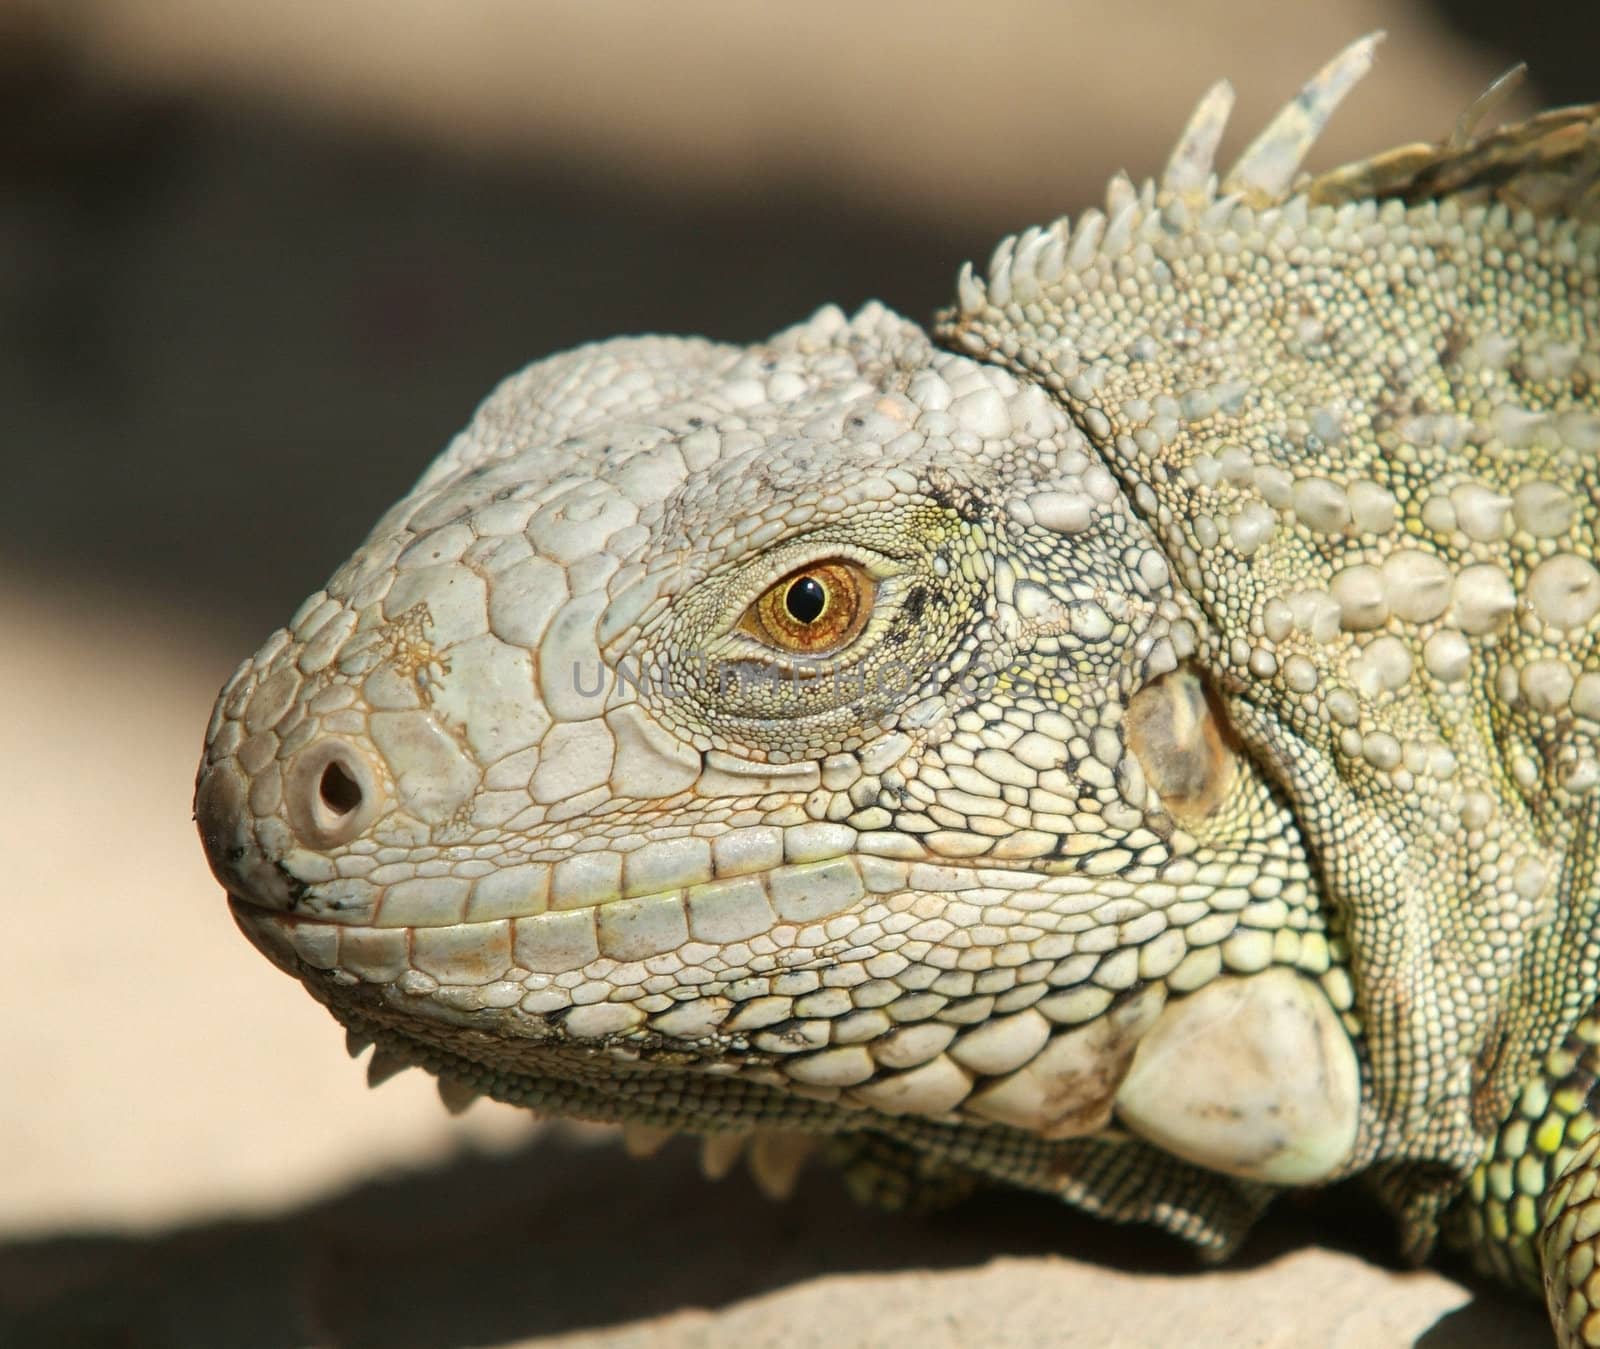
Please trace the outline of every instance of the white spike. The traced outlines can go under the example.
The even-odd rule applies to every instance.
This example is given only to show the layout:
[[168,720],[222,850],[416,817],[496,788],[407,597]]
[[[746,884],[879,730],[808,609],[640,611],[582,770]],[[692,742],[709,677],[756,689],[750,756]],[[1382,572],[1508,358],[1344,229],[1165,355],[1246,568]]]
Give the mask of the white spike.
[[1067,267],[1076,273],[1086,270],[1095,259],[1106,222],[1105,217],[1101,212],[1091,209],[1082,216],[1073,232],[1067,257]]
[[1066,247],[1063,231],[1052,229],[1048,234],[1039,252],[1035,268],[1037,278],[1040,283],[1048,285],[1058,280],[1064,272],[1066,264]]
[[1029,227],[1020,237],[1013,254],[1010,275],[1012,299],[1020,303],[1026,303],[1038,297],[1037,274],[1036,270],[1038,256],[1043,246],[1045,235],[1038,227]]
[[742,1133],[723,1132],[706,1135],[702,1141],[700,1163],[703,1174],[709,1179],[714,1181],[722,1179],[729,1174],[740,1158],[751,1135],[747,1132]]
[[1197,198],[1202,196],[1215,166],[1215,155],[1235,101],[1233,87],[1225,80],[1212,86],[1200,100],[1173,149],[1162,178],[1162,188],[1175,196]]
[[477,1089],[460,1079],[439,1076],[436,1080],[438,1094],[444,1106],[451,1115],[460,1115],[480,1097],[481,1093]]
[[982,310],[986,303],[986,294],[983,282],[976,277],[972,263],[968,261],[962,264],[957,281],[959,307],[963,316],[975,314]]
[[1136,199],[1129,201],[1112,219],[1106,230],[1100,249],[1101,255],[1107,257],[1116,257],[1127,251],[1131,244],[1136,214],[1138,210],[1138,203]]
[[1244,152],[1222,183],[1224,193],[1240,193],[1257,204],[1276,202],[1284,197],[1304,158],[1347,93],[1370,70],[1376,46],[1384,34],[1376,31],[1351,44],[1313,76],[1294,100],[1284,107]]
[[999,243],[992,254],[988,270],[987,290],[991,303],[998,307],[1003,307],[1011,301],[1010,269],[1017,241],[1016,236],[1006,236]]
[[399,1053],[383,1045],[378,1045],[367,1065],[367,1080],[369,1087],[377,1087],[412,1066],[411,1062]]
[[818,1144],[813,1136],[797,1132],[757,1130],[752,1140],[747,1160],[750,1171],[758,1187],[770,1200],[783,1201],[792,1196],[799,1173]]
[[1204,230],[1213,231],[1225,227],[1235,211],[1241,204],[1241,197],[1236,194],[1228,194],[1217,198],[1206,208],[1201,217],[1201,226]]
[[1486,118],[1496,111],[1512,93],[1522,85],[1529,69],[1525,62],[1511,67],[1491,82],[1458,117],[1445,144],[1446,150],[1459,150],[1470,144],[1478,128]]
[[1119,171],[1108,183],[1106,197],[1106,214],[1110,217],[1114,218],[1127,207],[1137,203],[1138,193],[1127,173]]
[[669,1141],[676,1136],[674,1130],[633,1120],[623,1122],[622,1129],[624,1149],[631,1158],[643,1160],[654,1156]]

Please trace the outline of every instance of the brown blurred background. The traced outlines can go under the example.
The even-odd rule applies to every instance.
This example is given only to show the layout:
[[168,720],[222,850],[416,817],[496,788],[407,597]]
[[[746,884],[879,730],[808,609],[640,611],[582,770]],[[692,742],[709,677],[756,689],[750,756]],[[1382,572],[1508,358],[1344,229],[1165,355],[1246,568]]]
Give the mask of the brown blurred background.
[[919,319],[946,300],[961,260],[985,257],[1000,234],[1092,203],[1113,170],[1153,173],[1196,96],[1223,74],[1239,89],[1233,150],[1337,47],[1375,26],[1390,30],[1376,70],[1333,122],[1318,165],[1441,134],[1490,77],[1520,58],[1534,67],[1521,106],[1600,98],[1595,8],[1366,2],[885,3],[539,3],[535,0],[0,0],[0,894],[11,917],[0,1019],[0,1344],[208,1345],[584,1343],[1116,1343],[1513,1344],[1537,1334],[1538,1316],[1469,1283],[1388,1273],[1384,1227],[1341,1206],[1278,1217],[1228,1275],[1191,1276],[1186,1256],[1158,1239],[1110,1237],[1035,1199],[995,1198],[922,1222],[859,1213],[822,1177],[786,1208],[766,1206],[744,1179],[703,1187],[684,1146],[649,1166],[629,1162],[596,1130],[529,1136],[519,1113],[482,1105],[452,1123],[416,1073],[369,1094],[330,1020],[238,938],[192,841],[188,790],[210,699],[233,665],[335,567],[502,374],[554,350],[626,332],[663,330],[750,341],[834,302],[879,298]]

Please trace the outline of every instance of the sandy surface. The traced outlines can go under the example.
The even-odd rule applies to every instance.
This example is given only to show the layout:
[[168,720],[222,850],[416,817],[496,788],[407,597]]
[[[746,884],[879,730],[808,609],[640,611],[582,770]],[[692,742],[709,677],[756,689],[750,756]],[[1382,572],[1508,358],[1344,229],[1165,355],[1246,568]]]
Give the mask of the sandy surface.
[[194,765],[211,698],[236,661],[332,567],[499,373],[553,348],[621,331],[663,327],[754,337],[833,297],[852,304],[874,293],[923,314],[998,230],[1084,203],[1112,168],[1153,169],[1199,88],[1225,72],[1241,87],[1238,142],[1334,47],[1383,21],[1394,34],[1372,85],[1338,122],[1324,160],[1440,131],[1504,58],[1443,38],[1414,12],[1385,4],[1121,6],[1113,30],[1066,6],[995,5],[981,23],[951,4],[808,7],[618,5],[608,26],[568,8],[479,0],[454,6],[117,0],[55,9],[0,3],[0,19],[36,7],[59,42],[0,199],[0,427],[0,854],[11,923],[0,1042],[0,1344],[155,1346],[757,1345],[884,1344],[1495,1346],[1541,1342],[1538,1311],[1434,1272],[1394,1273],[1384,1223],[1340,1208],[1277,1213],[1229,1270],[1204,1272],[1165,1239],[1093,1225],[1029,1196],[992,1196],[922,1221],[861,1212],[823,1175],[774,1207],[743,1177],[708,1186],[684,1144],[648,1164],[627,1161],[606,1131],[546,1129],[486,1103],[451,1121],[419,1073],[368,1092],[332,1021],[238,937],[201,859],[189,817]]

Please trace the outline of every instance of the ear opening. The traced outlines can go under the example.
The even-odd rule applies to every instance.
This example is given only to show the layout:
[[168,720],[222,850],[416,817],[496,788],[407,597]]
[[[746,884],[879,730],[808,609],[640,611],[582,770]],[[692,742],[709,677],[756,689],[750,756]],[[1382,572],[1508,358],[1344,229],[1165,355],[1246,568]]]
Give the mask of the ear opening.
[[1153,680],[1132,697],[1123,718],[1127,740],[1148,782],[1173,818],[1185,826],[1202,820],[1216,812],[1229,795],[1237,778],[1241,750],[1211,686],[1188,665]]

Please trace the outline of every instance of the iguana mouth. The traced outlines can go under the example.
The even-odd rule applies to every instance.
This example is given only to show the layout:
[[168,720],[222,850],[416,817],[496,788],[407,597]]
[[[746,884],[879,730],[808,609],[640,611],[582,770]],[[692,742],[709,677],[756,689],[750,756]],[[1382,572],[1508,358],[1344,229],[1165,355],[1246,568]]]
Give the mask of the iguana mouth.
[[[868,1024],[846,995],[831,999],[821,984],[830,967],[794,968],[774,981],[713,983],[654,1017],[631,1004],[581,1002],[577,985],[522,997],[500,969],[456,967],[457,986],[442,985],[413,948],[404,972],[374,970],[361,943],[380,931],[392,952],[411,947],[424,933],[351,927],[235,904],[235,918],[254,943],[329,1006],[362,1045],[376,1039],[375,1078],[415,1062],[473,1091],[538,1108],[693,1132],[721,1131],[732,1117],[810,1132],[899,1127],[909,1116],[967,1128],[1020,1127],[1042,1141],[1059,1141],[1102,1132],[1117,1112],[1137,1128],[1220,1169],[1285,1180],[1324,1175],[1349,1155],[1355,1129],[1358,1075],[1337,1020],[1319,990],[1285,970],[1246,981],[1222,979],[1171,1005],[1159,985],[1134,986],[1077,1029],[1051,1032],[1044,1016],[1014,1014],[963,1040],[951,1023]],[[1235,1083],[1257,1077],[1265,1126],[1245,1129],[1236,1111],[1208,1104],[1223,1064],[1232,1059]],[[854,1020],[868,1033],[857,1039],[844,1033]],[[840,1025],[819,1031],[817,1018],[831,1015]],[[1285,1076],[1282,1060],[1299,1064],[1298,1075]]]

